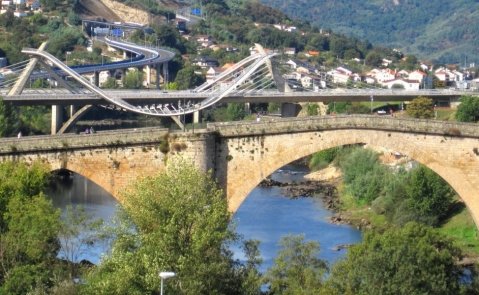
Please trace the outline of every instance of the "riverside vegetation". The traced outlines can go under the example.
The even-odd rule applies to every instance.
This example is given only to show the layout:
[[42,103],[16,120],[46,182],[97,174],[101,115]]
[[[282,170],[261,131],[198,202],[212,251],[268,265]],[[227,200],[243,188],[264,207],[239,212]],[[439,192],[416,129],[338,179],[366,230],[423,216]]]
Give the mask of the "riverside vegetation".
[[[173,294],[391,294],[477,294],[477,281],[474,275],[468,283],[461,282],[462,268],[457,263],[463,254],[453,241],[422,223],[441,219],[430,218],[429,202],[423,201],[420,206],[413,206],[414,212],[423,212],[425,217],[415,224],[402,219],[406,226],[399,227],[393,226],[367,232],[363,242],[351,247],[343,260],[332,266],[317,258],[320,246],[317,242],[304,240],[303,236],[287,236],[282,239],[280,251],[271,268],[263,275],[258,270],[260,259],[257,241],[241,241],[230,224],[226,198],[211,177],[183,160],[169,162],[165,171],[155,176],[137,180],[125,193],[116,226],[105,230],[106,235],[113,239],[113,248],[97,266],[75,264],[57,259],[60,243],[77,226],[83,225],[85,219],[74,218],[67,222],[61,220],[60,214],[42,192],[48,182],[49,174],[45,166],[37,163],[30,167],[21,163],[7,162],[0,164],[0,223],[1,227],[0,246],[0,294],[158,294],[160,282],[157,271],[166,269],[176,272],[177,276],[168,281],[166,292]],[[233,242],[242,242],[246,259],[243,263],[234,259],[227,246]],[[373,153],[355,149],[346,158],[366,157],[363,167],[377,163]],[[449,191],[433,175],[427,183],[432,185],[434,192]],[[411,183],[416,184],[407,203],[414,202],[415,191],[425,189],[412,175]],[[367,193],[358,199],[368,203],[372,198]],[[345,165],[352,160],[344,159]]]

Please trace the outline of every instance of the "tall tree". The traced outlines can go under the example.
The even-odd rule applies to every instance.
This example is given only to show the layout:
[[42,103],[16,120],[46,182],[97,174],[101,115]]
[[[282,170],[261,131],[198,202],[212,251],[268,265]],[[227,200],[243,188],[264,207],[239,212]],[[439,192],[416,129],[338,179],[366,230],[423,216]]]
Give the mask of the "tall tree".
[[9,104],[8,103],[4,103],[0,96],[0,137],[10,136],[14,134],[17,129],[18,129],[20,124],[17,110]]
[[287,294],[291,295],[296,294],[319,294],[323,284],[324,276],[328,269],[326,262],[318,258],[319,246],[318,242],[306,242],[303,236],[286,236],[280,240],[281,248],[274,262],[274,264],[267,272],[265,278],[266,283],[270,286],[269,289],[270,294]]
[[461,102],[457,109],[455,116],[458,121],[465,122],[475,122],[479,121],[479,99],[478,97],[468,96],[462,96],[460,100]]
[[336,264],[327,282],[324,294],[352,295],[360,294],[377,295],[414,295],[425,294],[450,295],[459,294],[460,290],[459,282],[462,272],[456,264],[461,255],[459,249],[454,246],[453,242],[443,237],[429,227],[414,223],[410,223],[401,228],[391,228],[382,234],[374,232],[367,233],[361,243],[350,248],[345,259]]
[[222,191],[218,189],[211,177],[185,161],[169,161],[166,170],[155,176],[139,180],[123,196],[124,213],[120,228],[125,230],[116,233],[117,240],[114,244],[112,252],[90,276],[85,287],[86,294],[141,294],[157,292],[160,286],[159,271],[173,271],[178,274],[175,278],[168,280],[167,289],[168,293],[181,294],[240,294],[243,277],[225,244],[235,240],[235,235],[229,228],[230,215],[227,210],[227,203]]
[[434,116],[433,103],[432,99],[425,97],[417,97],[412,100],[407,106],[406,110],[408,115],[415,118],[424,118],[426,119],[431,118]]

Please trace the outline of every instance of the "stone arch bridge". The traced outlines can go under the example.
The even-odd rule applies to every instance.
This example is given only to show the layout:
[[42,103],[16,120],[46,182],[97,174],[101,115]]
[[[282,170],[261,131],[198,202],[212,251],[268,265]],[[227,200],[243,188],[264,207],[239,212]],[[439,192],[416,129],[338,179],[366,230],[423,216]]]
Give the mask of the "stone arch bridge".
[[135,179],[157,173],[163,169],[169,158],[180,157],[191,159],[200,169],[211,170],[226,193],[230,211],[234,212],[258,183],[283,165],[321,150],[337,146],[362,143],[394,150],[410,157],[432,169],[449,183],[463,200],[475,221],[479,226],[479,125],[428,120],[399,119],[379,116],[331,116],[281,119],[262,122],[213,123],[208,125],[207,129],[182,132],[170,132],[166,129],[148,128],[102,132],[91,134],[45,136],[4,139],[0,140],[0,160],[21,160],[29,162],[40,160],[50,165],[51,170],[68,169],[92,180],[121,201],[121,191]]

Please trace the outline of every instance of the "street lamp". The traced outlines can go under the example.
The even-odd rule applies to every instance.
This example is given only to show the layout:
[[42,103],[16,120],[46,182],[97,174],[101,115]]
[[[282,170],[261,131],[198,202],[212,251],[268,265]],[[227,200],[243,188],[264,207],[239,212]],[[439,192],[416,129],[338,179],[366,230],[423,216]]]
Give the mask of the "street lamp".
[[66,51],[66,62],[65,63],[67,67],[68,65],[68,56],[72,54],[72,52],[70,51]]
[[161,279],[160,295],[163,295],[163,281],[166,279],[171,278],[177,275],[173,272],[160,272],[159,275]]

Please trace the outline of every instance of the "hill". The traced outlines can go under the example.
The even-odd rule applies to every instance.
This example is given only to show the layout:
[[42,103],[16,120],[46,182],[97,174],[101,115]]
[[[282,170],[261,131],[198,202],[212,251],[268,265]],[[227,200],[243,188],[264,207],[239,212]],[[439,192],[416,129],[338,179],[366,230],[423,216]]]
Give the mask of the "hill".
[[260,0],[265,4],[281,10],[293,19],[301,19],[321,28],[328,28],[336,32],[342,33],[363,39],[367,39],[375,45],[381,45],[399,48],[405,52],[415,54],[423,58],[433,59],[445,63],[459,63],[479,61],[479,53],[477,49],[479,44],[479,0],[457,0],[453,1],[433,0],[426,1],[418,0],[367,0],[363,1],[335,0]]

